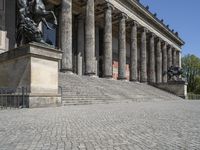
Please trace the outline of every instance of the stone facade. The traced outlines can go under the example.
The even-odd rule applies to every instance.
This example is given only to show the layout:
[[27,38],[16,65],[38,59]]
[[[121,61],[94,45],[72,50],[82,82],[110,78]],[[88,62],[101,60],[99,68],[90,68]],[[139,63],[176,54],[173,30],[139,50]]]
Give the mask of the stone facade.
[[[181,48],[184,43],[177,34],[171,30],[161,21],[146,8],[140,4],[139,0],[82,0],[51,0],[50,2],[57,5],[49,5],[49,7],[55,7],[56,13],[59,20],[59,25],[54,35],[53,33],[48,36],[54,36],[56,40],[56,44],[55,46],[62,50],[63,54],[62,60],[60,63],[60,71],[65,72],[73,72],[79,75],[93,75],[105,78],[113,78],[113,66],[114,62],[118,62],[118,79],[126,81],[128,72],[130,81],[138,82],[163,83],[167,83],[167,75],[163,76],[163,72],[167,70],[167,68],[173,65],[177,66],[181,66]],[[15,10],[15,0],[12,1],[0,0],[0,52],[6,51],[15,47],[15,41],[13,37],[15,37],[15,33],[14,29],[16,13]],[[44,28],[44,34],[46,34]]]

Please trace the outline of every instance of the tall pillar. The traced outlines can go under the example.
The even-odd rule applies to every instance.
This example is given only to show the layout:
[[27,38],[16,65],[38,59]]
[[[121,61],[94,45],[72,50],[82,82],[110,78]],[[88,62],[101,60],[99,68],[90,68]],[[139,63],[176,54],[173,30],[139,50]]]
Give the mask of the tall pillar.
[[149,60],[150,64],[150,68],[149,71],[150,69],[149,73],[150,71],[149,77],[150,75],[149,80],[150,78],[150,83],[155,83],[156,81],[155,66],[155,35],[156,34],[152,33],[150,35],[150,62]]
[[140,76],[140,81],[143,82],[147,82],[147,51],[146,46],[147,48],[146,42],[147,44],[146,39],[146,37],[147,29],[145,28],[142,29],[141,38],[141,69],[140,67],[141,71]]
[[72,72],[72,0],[62,0],[61,9],[61,34],[60,32],[61,38],[61,48],[63,52],[62,58],[61,69],[62,72]]
[[138,62],[137,58],[138,56],[137,50],[138,52],[137,37],[137,33],[138,23],[135,21],[133,21],[131,25],[131,43],[130,58],[130,80],[133,81],[138,81]]
[[173,48],[172,53],[172,62],[173,66],[177,66],[176,62],[177,64],[177,56],[176,51],[177,53],[176,49]]
[[168,47],[168,55],[167,53],[168,57],[167,55],[168,62],[168,64],[167,68],[171,67],[172,65],[172,48],[170,44]]
[[180,51],[177,51],[177,60],[176,58],[177,62],[177,66],[180,67],[181,67],[181,55]]
[[82,15],[78,16],[78,27],[77,31],[78,29],[77,42],[77,53],[78,51],[77,60],[77,73],[78,75],[82,75],[83,73],[84,56],[84,20]]
[[161,83],[162,81],[162,61],[161,46],[161,40],[158,36],[157,42],[156,53],[156,81],[157,83]]
[[119,19],[120,19],[119,22],[119,29],[118,33],[119,31],[118,44],[119,44],[118,47],[119,62],[118,73],[118,79],[121,80],[126,80],[126,15],[122,13]]
[[167,83],[167,43],[164,41],[162,44],[162,69],[163,67],[162,74],[162,79],[163,83]]
[[99,54],[100,50],[100,43],[99,39],[100,33],[99,34],[100,30],[98,26],[96,26],[95,29],[95,59],[96,57],[95,62],[95,66],[96,64],[95,69],[96,69],[95,74],[97,76],[99,76],[99,67],[100,53]]
[[112,10],[113,8],[111,4],[107,3],[106,6],[105,10],[104,23],[104,55],[103,72],[103,77],[108,78],[112,78],[113,73],[112,64]]
[[95,57],[95,15],[94,4],[94,0],[86,0],[86,8],[85,25],[85,60],[86,65],[85,68],[85,75],[95,75]]

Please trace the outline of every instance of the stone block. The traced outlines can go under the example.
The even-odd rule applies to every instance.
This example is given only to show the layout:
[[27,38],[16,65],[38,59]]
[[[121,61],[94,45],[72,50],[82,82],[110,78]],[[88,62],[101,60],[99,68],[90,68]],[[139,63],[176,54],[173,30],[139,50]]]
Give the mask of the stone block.
[[[5,46],[6,32],[1,30],[0,31],[0,54],[4,52],[5,52],[6,46]],[[0,19],[0,21],[1,21],[1,20]]]
[[31,44],[11,50],[0,55],[0,87],[9,88],[15,88],[26,87],[28,90],[28,107],[36,107],[52,105],[58,105],[61,101],[61,95],[58,94],[58,63],[62,56],[62,52],[58,50],[36,43],[31,43]]
[[168,83],[159,83],[151,84],[154,86],[158,88],[168,92],[176,95],[180,97],[185,99],[186,97],[187,99],[187,83],[184,81],[168,81]]

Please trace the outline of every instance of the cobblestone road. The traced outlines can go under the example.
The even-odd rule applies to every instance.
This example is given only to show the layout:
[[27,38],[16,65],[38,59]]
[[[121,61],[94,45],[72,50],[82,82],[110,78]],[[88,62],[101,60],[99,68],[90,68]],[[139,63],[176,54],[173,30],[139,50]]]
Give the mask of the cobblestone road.
[[24,149],[33,150],[61,149],[72,150],[149,150],[147,149],[156,150],[175,150],[179,149],[184,150],[195,150],[200,149],[200,101],[171,101],[169,102],[148,102],[140,103],[118,104],[95,105],[81,106],[69,106],[57,108],[26,109],[18,110],[4,110],[0,111],[0,150],[22,150]]

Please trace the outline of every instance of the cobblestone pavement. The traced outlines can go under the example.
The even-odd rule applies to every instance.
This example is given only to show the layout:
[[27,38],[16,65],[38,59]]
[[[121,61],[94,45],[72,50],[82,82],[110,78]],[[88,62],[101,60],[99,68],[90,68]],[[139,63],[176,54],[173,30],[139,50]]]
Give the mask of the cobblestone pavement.
[[195,150],[200,149],[200,101],[170,101],[168,102],[147,102],[123,104],[88,105],[82,106],[68,106],[56,108],[23,109],[19,110],[4,110],[0,111],[0,150],[21,150],[25,149],[32,150],[62,149],[71,150],[149,150],[175,150],[179,149],[184,150]]

